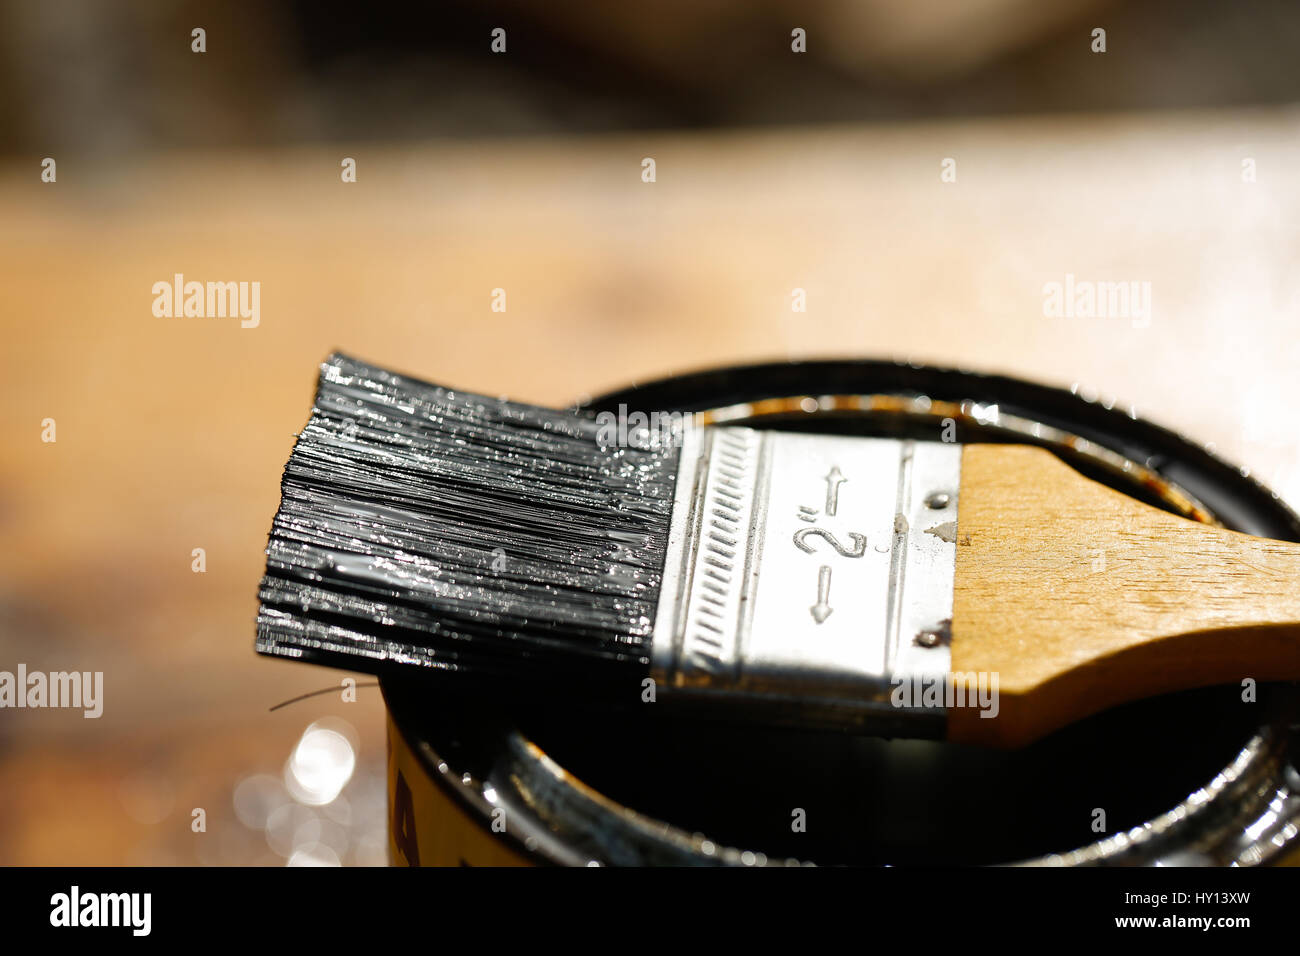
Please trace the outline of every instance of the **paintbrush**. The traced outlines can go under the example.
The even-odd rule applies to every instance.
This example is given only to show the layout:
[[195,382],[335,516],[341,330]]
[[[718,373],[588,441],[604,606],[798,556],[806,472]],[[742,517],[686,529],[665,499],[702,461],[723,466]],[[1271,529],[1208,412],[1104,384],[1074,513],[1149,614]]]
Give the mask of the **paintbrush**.
[[1093,481],[1042,448],[787,433],[736,427],[613,428],[587,410],[558,411],[442,388],[337,355],[323,363],[314,408],[286,467],[261,587],[256,646],[261,653],[380,673],[434,671],[453,684],[534,688],[562,700],[665,704],[728,718],[1015,747],[1112,705],[1165,692],[1236,681],[1300,680],[1300,545],[1241,534],[1169,514]]

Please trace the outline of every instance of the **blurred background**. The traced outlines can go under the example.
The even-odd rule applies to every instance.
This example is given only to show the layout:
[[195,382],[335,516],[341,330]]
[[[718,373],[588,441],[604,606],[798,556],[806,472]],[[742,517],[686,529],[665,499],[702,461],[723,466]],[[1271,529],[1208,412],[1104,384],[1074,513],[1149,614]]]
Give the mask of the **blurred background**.
[[[1210,445],[1300,506],[1300,435],[1294,425],[1300,146],[1300,7],[1281,1],[904,0],[404,3],[51,1],[0,4],[0,299],[6,362],[0,416],[0,669],[104,671],[104,716],[61,710],[0,710],[0,864],[381,864],[386,861],[383,703],[367,679],[344,701],[337,672],[254,657],[255,595],[281,470],[310,406],[317,364],[332,348],[453,386],[551,404],[692,368],[772,359],[863,355],[1007,372],[1115,402]],[[259,320],[155,316],[153,286],[180,274],[188,280],[260,283]],[[1150,283],[1148,316],[1049,315],[1043,288],[1067,279]]]

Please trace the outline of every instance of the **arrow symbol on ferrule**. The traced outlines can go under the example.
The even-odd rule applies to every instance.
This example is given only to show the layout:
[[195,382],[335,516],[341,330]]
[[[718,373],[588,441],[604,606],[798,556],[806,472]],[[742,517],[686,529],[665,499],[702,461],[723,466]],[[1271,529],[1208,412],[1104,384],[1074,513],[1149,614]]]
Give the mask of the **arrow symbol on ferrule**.
[[825,479],[827,483],[826,506],[826,515],[835,517],[837,510],[839,485],[846,480],[838,468],[834,464]]
[[818,587],[818,603],[810,607],[810,612],[818,625],[823,623],[833,611],[828,602],[831,580],[831,567],[823,565],[819,568]]

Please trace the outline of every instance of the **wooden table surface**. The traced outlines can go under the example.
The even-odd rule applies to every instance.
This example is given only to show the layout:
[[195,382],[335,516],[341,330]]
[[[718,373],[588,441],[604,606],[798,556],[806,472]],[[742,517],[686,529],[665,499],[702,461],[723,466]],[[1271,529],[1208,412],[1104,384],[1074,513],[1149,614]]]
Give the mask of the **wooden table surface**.
[[[282,863],[265,836],[236,817],[234,790],[251,775],[268,787],[308,723],[330,713],[356,727],[359,749],[347,823],[329,838],[344,863],[383,860],[382,708],[375,690],[362,687],[354,704],[328,694],[269,713],[272,704],[339,681],[337,672],[257,658],[251,650],[256,588],[282,467],[309,407],[317,362],[334,348],[455,386],[547,403],[692,368],[787,357],[890,356],[1008,373],[1096,392],[1210,444],[1300,506],[1300,431],[1294,423],[1300,242],[1300,114],[1279,111],[1083,117],[738,133],[464,142],[397,148],[352,144],[285,152],[58,158],[57,183],[40,182],[40,157],[0,169],[0,286],[7,357],[0,408],[0,670],[103,670],[106,708],[98,721],[64,711],[0,710],[0,864]],[[260,281],[260,321],[154,317],[152,285],[178,273],[199,281]],[[1081,280],[1151,282],[1151,322],[1045,316],[1043,286],[1069,274]],[[340,182],[341,158],[357,159],[358,182]],[[956,159],[957,182],[940,182],[943,158]],[[791,311],[792,289],[806,289],[807,313]],[[656,182],[641,182],[642,158],[656,159]],[[192,809],[206,810],[207,832],[191,832]],[[206,572],[191,571],[193,548],[206,549]],[[1242,182],[1242,159],[1254,159],[1258,181]],[[45,418],[56,420],[56,442],[41,441]],[[496,288],[506,289],[506,312],[490,309]]]

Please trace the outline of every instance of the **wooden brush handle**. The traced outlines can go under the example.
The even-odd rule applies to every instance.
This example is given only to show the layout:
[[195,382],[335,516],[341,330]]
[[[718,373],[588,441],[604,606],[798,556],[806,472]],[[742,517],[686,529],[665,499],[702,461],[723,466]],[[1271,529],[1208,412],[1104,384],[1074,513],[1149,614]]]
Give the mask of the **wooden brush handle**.
[[952,672],[998,673],[999,714],[983,719],[975,707],[954,708],[949,715],[950,740],[1015,747],[1111,705],[1165,692],[1222,683],[1300,679],[1300,545],[1261,538],[1204,525],[1165,513],[1080,475],[1049,452],[1029,446],[970,445],[963,452],[952,634]]

